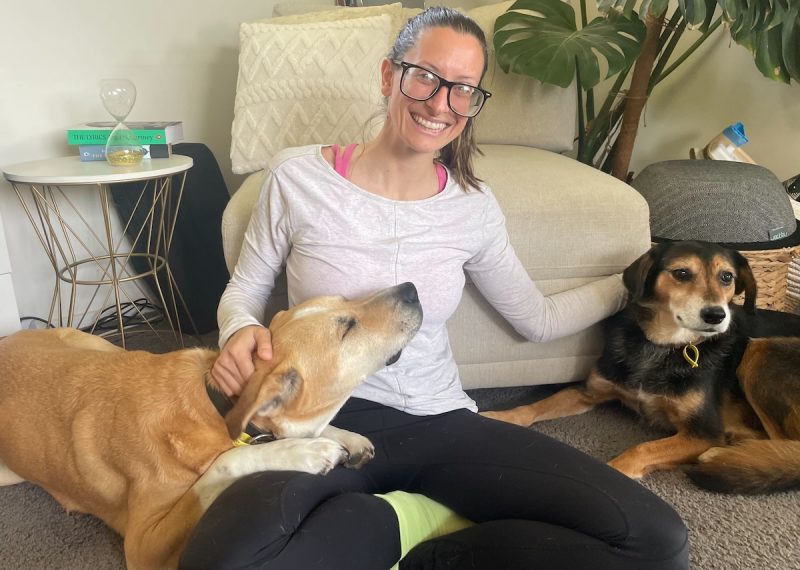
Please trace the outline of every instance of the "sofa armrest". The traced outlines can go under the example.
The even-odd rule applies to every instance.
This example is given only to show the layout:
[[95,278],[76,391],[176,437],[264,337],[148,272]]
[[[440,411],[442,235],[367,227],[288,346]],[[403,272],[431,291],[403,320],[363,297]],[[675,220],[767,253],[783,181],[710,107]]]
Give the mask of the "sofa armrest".
[[223,213],[221,228],[224,256],[229,275],[233,275],[233,271],[236,264],[250,218],[259,196],[266,174],[263,169],[249,174],[240,187],[231,197]]

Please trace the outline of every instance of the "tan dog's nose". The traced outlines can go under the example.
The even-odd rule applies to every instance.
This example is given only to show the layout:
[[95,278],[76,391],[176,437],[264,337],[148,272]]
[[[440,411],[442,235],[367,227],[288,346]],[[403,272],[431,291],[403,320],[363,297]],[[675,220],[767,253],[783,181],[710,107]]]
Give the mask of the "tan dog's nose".
[[398,288],[398,295],[401,300],[406,303],[411,305],[418,304],[419,300],[417,290],[414,284],[410,282],[406,282],[397,286]]

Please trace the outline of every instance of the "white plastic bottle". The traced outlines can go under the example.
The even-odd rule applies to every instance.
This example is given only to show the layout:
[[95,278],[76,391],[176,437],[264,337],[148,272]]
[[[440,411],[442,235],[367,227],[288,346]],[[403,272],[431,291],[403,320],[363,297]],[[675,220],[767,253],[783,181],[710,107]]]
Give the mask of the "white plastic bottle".
[[742,150],[741,146],[747,143],[749,139],[746,137],[743,124],[740,121],[724,129],[720,134],[713,138],[703,150],[703,155],[708,159],[734,161],[756,164],[754,160]]

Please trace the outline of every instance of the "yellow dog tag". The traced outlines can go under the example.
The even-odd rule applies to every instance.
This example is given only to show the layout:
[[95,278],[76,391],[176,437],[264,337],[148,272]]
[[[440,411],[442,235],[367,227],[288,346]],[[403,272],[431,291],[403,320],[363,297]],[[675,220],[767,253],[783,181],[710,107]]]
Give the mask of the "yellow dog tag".
[[690,342],[683,349],[683,355],[686,361],[690,364],[692,368],[697,368],[699,365],[699,350],[694,344]]
[[249,445],[252,438],[248,434],[243,432],[238,438],[232,441],[233,446],[236,447],[246,446]]

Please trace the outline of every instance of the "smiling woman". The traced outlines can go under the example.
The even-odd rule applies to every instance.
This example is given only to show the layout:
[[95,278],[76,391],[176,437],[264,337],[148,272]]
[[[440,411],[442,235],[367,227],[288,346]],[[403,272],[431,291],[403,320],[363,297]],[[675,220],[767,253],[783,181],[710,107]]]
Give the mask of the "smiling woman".
[[318,295],[340,294],[350,298],[405,281],[415,284],[424,313],[423,323],[398,360],[368,376],[332,421],[333,426],[365,435],[375,444],[375,457],[358,471],[336,468],[325,476],[275,472],[239,480],[208,509],[181,558],[183,568],[386,569],[402,559],[402,568],[440,567],[489,569],[554,567],[629,570],[676,570],[688,567],[687,533],[679,517],[666,503],[614,470],[576,450],[534,432],[483,417],[462,387],[446,324],[460,303],[467,273],[491,306],[529,341],[544,341],[573,334],[619,310],[625,300],[621,278],[617,274],[547,297],[538,290],[510,244],[504,216],[491,189],[475,175],[473,120],[491,101],[480,85],[487,67],[487,40],[477,23],[458,11],[439,7],[423,11],[405,23],[388,55],[380,61],[380,92],[386,99],[385,120],[379,134],[364,144],[338,146],[319,144],[282,150],[270,162],[233,274],[219,306],[221,353],[212,374],[234,394],[242,390],[255,353],[268,360],[271,350],[270,332],[259,324],[279,273],[285,268],[290,305]]

